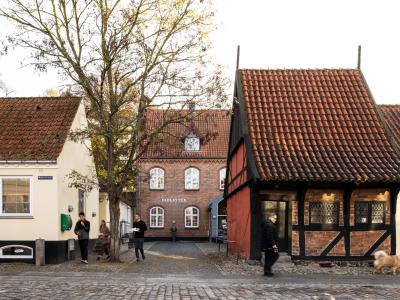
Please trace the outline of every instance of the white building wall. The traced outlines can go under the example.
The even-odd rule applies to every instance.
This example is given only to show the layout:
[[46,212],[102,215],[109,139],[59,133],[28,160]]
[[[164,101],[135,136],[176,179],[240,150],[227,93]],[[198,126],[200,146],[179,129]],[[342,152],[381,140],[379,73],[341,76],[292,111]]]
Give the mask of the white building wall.
[[[73,225],[71,230],[63,232],[59,229],[58,236],[60,240],[64,240],[77,237],[73,231],[75,224],[79,218],[79,193],[77,189],[68,186],[71,182],[67,176],[74,170],[83,175],[88,175],[94,178],[95,170],[94,162],[87,145],[78,142],[74,142],[68,139],[63,148],[58,160],[59,169],[58,178],[59,208],[58,206],[58,228],[60,228],[60,213],[68,214],[72,217]],[[86,219],[91,222],[90,239],[97,238],[99,233],[99,196],[98,187],[85,195],[85,211]],[[85,115],[84,105],[81,103],[71,127],[72,132],[78,129],[82,129],[87,127],[87,121]],[[71,213],[67,211],[70,204],[74,208]]]
[[[0,176],[31,176],[31,215],[22,217],[0,216],[0,240],[19,241],[23,240],[27,241],[42,238],[46,240],[58,240],[59,225],[58,201],[58,183],[57,179],[58,169],[56,165],[30,164],[2,164],[0,167]],[[52,176],[52,180],[39,180],[38,176]]]

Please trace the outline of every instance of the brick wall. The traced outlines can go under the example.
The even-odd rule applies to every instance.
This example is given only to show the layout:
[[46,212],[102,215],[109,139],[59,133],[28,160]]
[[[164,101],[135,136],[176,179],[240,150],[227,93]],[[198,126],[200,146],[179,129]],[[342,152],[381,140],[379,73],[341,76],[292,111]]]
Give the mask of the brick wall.
[[[390,224],[390,192],[386,189],[355,189],[352,194],[350,202],[350,226],[354,226],[355,220],[355,201],[384,201],[386,206],[385,224]],[[309,203],[313,201],[335,201],[340,204],[339,221],[339,225],[344,225],[344,216],[343,190],[323,190],[311,189],[306,192],[304,212],[304,219],[305,225],[309,225]],[[305,231],[306,256],[318,256],[340,232],[334,231]],[[363,231],[351,232],[350,238],[351,256],[363,256],[377,240],[381,237],[384,231],[376,231]],[[327,255],[330,256],[345,256],[344,237],[338,243]],[[292,255],[299,255],[299,233],[296,231],[292,231]],[[298,224],[298,211],[297,202],[292,202],[292,225]],[[390,253],[390,235],[378,248],[378,250],[384,250]]]
[[[137,211],[142,215],[142,219],[147,223],[149,229],[145,236],[152,237],[171,237],[170,229],[172,224],[172,220],[176,220],[177,234],[178,237],[208,237],[209,231],[209,220],[208,203],[223,192],[219,187],[219,170],[226,166],[225,160],[191,159],[171,160],[143,160],[140,165],[139,191],[137,205]],[[200,189],[195,191],[186,191],[184,187],[184,170],[189,167],[194,167],[200,169]],[[164,190],[149,190],[149,170],[154,167],[160,167],[164,169],[165,173],[165,182]],[[189,206],[194,206],[199,208],[200,214],[199,228],[194,229],[190,228],[185,228],[184,215],[184,209]],[[164,210],[164,228],[150,228],[150,209],[155,206],[161,206]],[[183,199],[186,201],[174,203],[168,202],[163,202],[162,199]]]

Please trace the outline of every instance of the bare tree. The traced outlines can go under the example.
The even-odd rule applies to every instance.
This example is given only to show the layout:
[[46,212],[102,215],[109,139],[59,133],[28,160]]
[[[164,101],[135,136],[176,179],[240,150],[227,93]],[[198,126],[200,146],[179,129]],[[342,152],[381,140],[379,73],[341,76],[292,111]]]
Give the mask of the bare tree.
[[[83,141],[90,138],[93,146],[90,150],[95,154],[97,173],[100,185],[107,191],[110,201],[111,257],[113,261],[119,261],[119,201],[124,191],[134,189],[137,163],[147,146],[160,136],[171,122],[180,122],[192,117],[190,110],[174,113],[175,109],[184,109],[193,104],[200,108],[220,107],[225,99],[226,80],[221,76],[221,68],[215,65],[210,54],[211,44],[207,36],[214,29],[212,1],[204,0],[3,0],[0,9],[0,15],[17,25],[16,30],[7,40],[14,46],[29,48],[32,52],[27,63],[44,72],[49,68],[56,68],[60,74],[73,82],[72,89],[84,96],[90,125],[89,129],[73,133],[73,138]],[[158,129],[146,130],[144,112],[151,107],[157,107],[169,111]],[[80,174],[71,174],[71,179],[82,180]]]
[[9,88],[0,77],[0,90],[3,94],[3,95],[7,97],[11,95],[14,91],[10,89]]

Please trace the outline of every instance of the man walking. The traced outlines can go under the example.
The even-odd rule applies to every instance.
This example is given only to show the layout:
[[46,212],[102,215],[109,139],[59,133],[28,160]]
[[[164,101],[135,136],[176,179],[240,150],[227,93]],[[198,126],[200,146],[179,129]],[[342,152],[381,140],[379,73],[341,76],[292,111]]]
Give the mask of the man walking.
[[135,221],[133,224],[133,229],[134,241],[136,260],[138,263],[139,259],[139,250],[140,252],[143,260],[145,259],[144,250],[143,251],[144,237],[144,233],[147,229],[145,222],[141,220],[141,216],[137,213],[135,216]]
[[79,215],[79,219],[80,219],[76,224],[74,230],[75,234],[78,235],[79,244],[81,255],[81,262],[87,264],[88,264],[88,246],[89,238],[90,226],[90,222],[86,220],[84,212],[80,212]]
[[264,272],[264,276],[273,276],[272,267],[279,257],[278,250],[278,236],[277,229],[275,224],[277,220],[277,215],[273,213],[273,214],[269,215],[268,219],[263,221],[262,226],[262,249],[265,255]]

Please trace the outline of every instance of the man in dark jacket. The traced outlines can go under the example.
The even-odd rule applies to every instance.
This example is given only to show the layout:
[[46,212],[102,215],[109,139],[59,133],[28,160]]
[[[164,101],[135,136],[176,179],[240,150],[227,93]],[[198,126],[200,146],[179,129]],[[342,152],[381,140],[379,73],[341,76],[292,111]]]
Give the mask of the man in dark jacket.
[[139,259],[139,250],[140,252],[143,260],[145,259],[144,250],[143,251],[144,237],[144,232],[147,231],[147,227],[144,221],[141,220],[141,216],[137,213],[135,216],[135,221],[133,224],[133,230],[134,240],[135,250],[136,260],[138,263]]
[[81,262],[87,264],[88,264],[88,246],[89,238],[90,226],[90,222],[85,219],[85,214],[81,211],[79,215],[80,220],[76,223],[74,230],[75,234],[78,235],[79,244],[81,255]]
[[270,214],[267,220],[263,221],[262,226],[262,249],[265,253],[264,274],[266,276],[273,276],[272,269],[273,264],[276,262],[279,257],[278,250],[278,234],[277,229],[275,224],[277,219],[277,214]]

